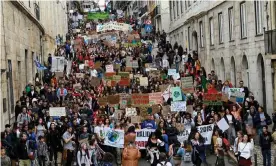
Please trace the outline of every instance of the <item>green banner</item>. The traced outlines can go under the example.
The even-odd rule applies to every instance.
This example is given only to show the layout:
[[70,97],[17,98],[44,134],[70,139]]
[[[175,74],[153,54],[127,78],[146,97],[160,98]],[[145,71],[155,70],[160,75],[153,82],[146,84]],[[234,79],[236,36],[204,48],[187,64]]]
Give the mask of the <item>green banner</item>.
[[88,13],[87,18],[89,20],[100,19],[104,19],[102,20],[107,19],[109,18],[109,13],[105,12],[102,12],[98,13]]

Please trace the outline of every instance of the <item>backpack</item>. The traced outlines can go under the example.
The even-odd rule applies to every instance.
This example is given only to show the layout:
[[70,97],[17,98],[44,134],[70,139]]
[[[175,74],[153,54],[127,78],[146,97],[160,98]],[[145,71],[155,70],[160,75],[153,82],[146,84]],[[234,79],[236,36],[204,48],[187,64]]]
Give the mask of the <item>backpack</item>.
[[162,166],[166,166],[167,162],[166,160],[164,164],[160,163],[162,162],[158,163],[159,164]]

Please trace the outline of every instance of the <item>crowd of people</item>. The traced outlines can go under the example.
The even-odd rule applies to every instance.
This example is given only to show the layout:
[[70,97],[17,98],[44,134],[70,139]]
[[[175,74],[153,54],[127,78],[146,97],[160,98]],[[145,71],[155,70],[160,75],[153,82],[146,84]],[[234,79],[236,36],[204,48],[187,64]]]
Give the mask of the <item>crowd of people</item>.
[[[52,63],[52,58],[50,54],[43,80],[38,76],[26,86],[21,97],[16,103],[15,111],[16,123],[5,125],[5,130],[1,134],[1,165],[6,166],[25,165],[29,166],[62,165],[70,166],[74,164],[81,166],[107,166],[115,164],[126,166],[136,166],[141,157],[145,158],[152,166],[160,166],[183,165],[187,162],[193,162],[195,166],[208,165],[206,154],[207,146],[209,151],[217,156],[216,165],[221,166],[225,165],[224,156],[227,155],[237,165],[250,166],[253,155],[254,144],[261,146],[264,166],[271,166],[271,142],[276,143],[276,132],[268,132],[268,126],[276,122],[276,116],[267,114],[263,107],[259,105],[254,96],[241,80],[238,87],[244,96],[240,103],[229,99],[217,99],[218,104],[206,103],[206,96],[229,94],[234,87],[229,80],[220,80],[213,70],[209,75],[201,65],[197,51],[188,53],[181,45],[176,43],[172,46],[166,39],[166,33],[157,31],[151,39],[152,34],[143,37],[138,29],[130,34],[138,34],[144,42],[137,44],[132,43],[127,46],[122,44],[130,41],[118,40],[118,45],[107,45],[102,39],[94,43],[85,41],[78,33],[68,34],[66,43],[58,48],[55,56],[64,56],[67,63],[71,63],[71,71],[66,68],[61,76],[51,71]],[[158,105],[158,110],[154,111],[152,104],[134,105],[131,97],[123,107],[121,102],[101,100],[120,94],[128,95],[157,93],[160,92],[162,100]],[[170,106],[175,102],[170,87],[182,87],[181,78],[192,77],[192,87],[189,92],[181,92],[179,101],[185,101],[185,105],[176,112]],[[117,141],[112,147],[105,142],[109,137],[108,131],[122,131],[124,134],[122,146],[117,146]],[[138,131],[151,131],[145,145],[137,144]],[[140,118],[139,122],[133,123],[132,117],[127,115],[127,107],[135,107],[135,116]],[[66,116],[52,116],[51,108],[65,108]],[[114,83],[108,74],[116,75],[126,72],[128,77]],[[202,131],[198,129],[203,126],[211,127],[211,138],[202,135]],[[224,131],[218,124],[223,118],[228,126]],[[129,67],[129,58],[138,62],[137,67]],[[113,73],[105,66],[114,66]],[[184,139],[179,139],[184,132],[188,137]],[[175,69],[175,75],[168,74],[171,69]],[[146,77],[146,85],[142,84],[142,78]],[[184,106],[191,108],[189,112]],[[76,40],[80,41],[76,47]],[[119,37],[124,33],[119,32]],[[165,112],[165,107],[170,109]],[[210,143],[205,139],[209,139]]]

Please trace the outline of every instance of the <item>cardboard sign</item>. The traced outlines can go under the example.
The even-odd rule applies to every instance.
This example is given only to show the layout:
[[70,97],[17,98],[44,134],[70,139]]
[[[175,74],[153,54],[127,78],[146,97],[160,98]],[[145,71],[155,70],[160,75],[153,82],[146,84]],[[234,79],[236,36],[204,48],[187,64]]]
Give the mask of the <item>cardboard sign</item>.
[[133,60],[132,63],[132,68],[138,68],[139,67],[138,62],[138,60]]
[[176,73],[176,69],[168,69],[168,75],[171,76],[175,75]]
[[49,110],[49,115],[52,116],[61,117],[62,116],[66,116],[66,112],[65,107],[50,107]]
[[126,111],[125,117],[126,116],[127,117],[136,116],[137,114],[136,108],[126,108],[125,112]]
[[101,79],[96,77],[91,77],[90,80],[90,84],[95,87],[99,86],[101,83]]
[[114,118],[119,120],[120,119],[122,118],[123,114],[123,110],[115,110],[114,114]]
[[148,105],[149,103],[149,95],[147,94],[132,94],[131,97],[132,105]]
[[182,77],[181,80],[181,87],[184,93],[193,93],[194,91],[193,77]]
[[119,105],[120,103],[120,108],[123,109],[127,107],[125,106],[131,105],[131,96],[125,93],[121,93],[119,94],[120,98],[120,102]]
[[113,75],[113,79],[112,80],[116,82],[119,82],[121,80],[121,76],[119,75]]
[[109,95],[107,98],[108,103],[111,104],[119,104],[120,102],[120,96],[118,95]]
[[171,92],[173,101],[181,101],[182,99],[182,92],[180,88],[181,87],[171,87]]
[[129,78],[129,74],[130,76],[129,72],[119,72],[118,75],[122,77],[120,78]]
[[106,72],[104,75],[105,79],[112,80],[114,75],[116,75],[116,73],[114,72]]
[[190,113],[192,115],[194,110],[193,109],[193,105],[187,105],[186,108],[186,112]]
[[133,124],[137,124],[141,123],[141,117],[139,116],[131,116],[131,123]]
[[99,99],[98,97],[98,102],[100,106],[105,106],[108,102],[107,97],[100,97]]
[[107,65],[105,66],[106,70],[106,72],[110,73],[113,72],[114,72],[112,63],[111,65]]
[[148,77],[141,77],[139,78],[140,80],[140,86],[148,86]]
[[94,68],[97,69],[101,68],[102,64],[102,63],[98,61],[94,64]]
[[220,93],[216,93],[218,94],[204,94],[203,97],[203,104],[208,105],[222,105],[222,99],[221,101],[222,97],[222,94]]
[[73,85],[73,89],[75,89],[80,90],[82,86],[80,83],[75,84]]
[[151,106],[152,108],[152,114],[159,113],[160,111],[160,106],[158,105],[153,105]]
[[162,109],[162,113],[165,117],[166,116],[171,112],[171,109],[169,105],[165,105],[167,106],[163,106]]
[[119,85],[122,86],[129,86],[130,84],[130,79],[128,78],[121,78],[120,82],[119,80]]
[[76,78],[84,78],[84,73],[76,73]]
[[186,109],[186,101],[173,101],[171,104],[171,110],[174,112],[183,112],[184,111],[185,113]]
[[162,92],[158,92],[154,93],[149,93],[149,103],[150,105],[159,104],[163,104],[163,101]]
[[114,64],[113,67],[115,70],[120,70],[120,68],[121,64]]
[[155,78],[159,78],[161,75],[159,70],[152,70],[150,71],[149,72],[149,76]]

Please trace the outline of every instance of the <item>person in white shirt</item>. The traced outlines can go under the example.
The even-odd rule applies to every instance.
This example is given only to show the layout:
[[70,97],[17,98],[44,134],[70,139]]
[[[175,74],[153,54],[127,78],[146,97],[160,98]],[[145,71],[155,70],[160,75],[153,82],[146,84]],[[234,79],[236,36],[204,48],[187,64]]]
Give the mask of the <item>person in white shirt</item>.
[[254,146],[253,139],[251,139],[250,143],[248,137],[248,136],[246,135],[243,136],[243,141],[238,144],[239,160],[239,166],[250,166],[252,165],[251,158],[253,155],[253,150]]
[[159,156],[159,160],[160,162],[156,165],[159,166],[172,166],[172,164],[168,161],[167,160],[166,154],[164,153],[160,153]]

